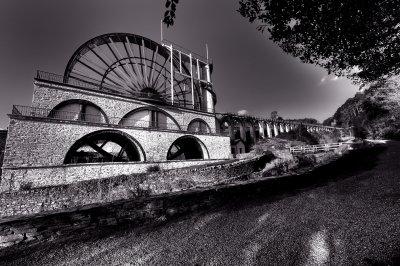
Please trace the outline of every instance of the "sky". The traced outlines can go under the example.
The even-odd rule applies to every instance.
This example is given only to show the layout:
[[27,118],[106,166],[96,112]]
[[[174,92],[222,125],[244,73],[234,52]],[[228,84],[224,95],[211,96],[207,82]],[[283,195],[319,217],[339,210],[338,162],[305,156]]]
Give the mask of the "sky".
[[[208,43],[209,55],[213,59],[214,69],[212,76],[213,88],[217,95],[216,112],[236,112],[263,117],[270,117],[270,113],[275,110],[285,119],[311,117],[321,121],[333,115],[337,108],[358,91],[358,86],[354,85],[347,79],[328,75],[326,70],[309,64],[305,64],[285,53],[264,34],[256,30],[256,25],[250,23],[237,12],[239,0],[222,1],[208,0],[186,0],[180,2],[177,8],[175,26],[168,28],[164,27],[164,38],[202,55],[206,54],[205,47]],[[119,32],[134,33],[160,42],[160,22],[165,11],[165,0],[71,0],[65,1],[57,0],[0,0],[0,128],[7,128],[9,121],[7,115],[11,112],[13,104],[30,106],[32,100],[33,80],[37,70],[41,70],[59,74],[63,73],[69,59],[78,47],[89,39],[105,33]]]

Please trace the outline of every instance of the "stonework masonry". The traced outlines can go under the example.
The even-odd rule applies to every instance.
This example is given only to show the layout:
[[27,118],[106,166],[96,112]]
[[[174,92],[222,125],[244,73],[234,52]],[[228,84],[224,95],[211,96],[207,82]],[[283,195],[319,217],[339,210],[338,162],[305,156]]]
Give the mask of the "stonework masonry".
[[34,188],[61,185],[69,184],[87,180],[92,180],[108,178],[120,175],[128,175],[144,173],[148,172],[150,168],[155,166],[162,171],[167,170],[191,166],[199,166],[211,163],[222,162],[226,160],[189,160],[185,161],[174,161],[152,162],[135,162],[113,163],[99,163],[85,164],[65,165],[50,167],[29,167],[5,168],[0,189],[0,191],[16,191],[22,188]]
[[7,135],[7,130],[0,130],[0,177],[2,172],[1,169],[3,162],[4,155],[6,143]]
[[[133,198],[137,199],[175,192],[180,192],[196,188],[228,183],[236,178],[247,176],[263,167],[268,157],[262,156],[246,160],[223,163],[219,161],[208,162],[209,166],[195,165],[206,162],[200,160],[192,163],[194,167],[138,174],[123,175],[124,171],[118,171],[119,168],[124,168],[123,164],[101,166],[99,163],[96,167],[84,166],[68,167],[66,171],[77,171],[75,176],[69,173],[68,177],[75,178],[73,184],[61,183],[66,180],[54,180],[53,184],[48,183],[52,181],[51,175],[45,176],[41,181],[48,182],[46,187],[31,187],[25,186],[18,190],[0,193],[0,218],[51,211],[59,211],[90,204],[111,202],[117,200]],[[172,162],[174,168],[190,165],[190,162]],[[109,171],[111,169],[111,177],[103,178]],[[58,169],[53,174],[57,176],[62,169]],[[129,169],[129,165],[125,169]]]
[[[128,174],[145,172],[149,165],[138,162],[127,163],[91,164],[80,164],[79,166],[63,165],[64,158],[71,146],[80,138],[94,131],[107,130],[114,130],[124,132],[131,136],[140,143],[145,154],[146,162],[158,163],[162,169],[192,165],[205,164],[201,161],[193,162],[189,161],[175,162],[166,162],[166,158],[169,147],[173,141],[185,135],[184,133],[142,129],[126,129],[122,128],[112,129],[105,127],[81,124],[67,123],[59,123],[11,118],[5,154],[1,184],[1,191],[11,188],[18,189],[22,184],[33,183],[33,186],[53,185],[57,182],[64,184],[73,182],[77,180],[85,180],[88,173],[91,178],[102,178],[118,174]],[[214,135],[199,135],[194,136],[204,144],[207,153],[204,159],[223,160],[230,158],[229,143],[229,137]]]
[[[168,149],[175,140],[187,134],[183,133],[145,129],[128,129],[124,128],[112,129],[105,126],[65,123],[57,123],[45,121],[30,120],[11,118],[10,123],[3,167],[45,166],[55,166],[63,164],[64,159],[66,154],[72,145],[78,140],[91,132],[103,130],[113,130],[126,133],[134,138],[142,147],[145,153],[146,161],[165,161],[167,156]],[[208,154],[205,159],[227,159],[230,157],[229,142],[229,137],[213,135],[192,134],[204,144],[207,150]]]
[[35,81],[34,86],[32,106],[35,107],[45,108],[51,110],[59,104],[65,101],[78,99],[82,100],[86,100],[95,104],[102,109],[109,119],[111,124],[118,124],[121,118],[130,112],[141,107],[151,107],[155,106],[171,115],[178,123],[181,127],[182,130],[186,130],[187,125],[194,119],[203,119],[210,127],[212,132],[216,133],[216,125],[215,114],[190,110],[167,106],[153,105],[152,104],[116,95],[108,95],[103,93],[75,88],[70,86],[48,83],[40,81]]

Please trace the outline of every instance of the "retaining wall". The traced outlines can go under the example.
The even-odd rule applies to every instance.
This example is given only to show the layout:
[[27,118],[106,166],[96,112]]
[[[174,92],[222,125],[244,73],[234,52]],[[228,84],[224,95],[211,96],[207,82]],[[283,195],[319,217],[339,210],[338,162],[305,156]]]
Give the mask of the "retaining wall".
[[29,167],[5,168],[1,182],[0,191],[16,191],[22,188],[36,188],[41,187],[63,185],[89,180],[103,179],[120,175],[128,175],[145,173],[153,167],[157,167],[161,170],[167,170],[191,166],[199,166],[214,162],[222,162],[226,160],[189,160],[185,161],[144,162],[102,163],[74,164],[70,164],[58,166],[44,167]]
[[0,130],[0,175],[1,177],[2,170],[1,168],[3,164],[3,161],[5,149],[7,136],[7,130]]
[[8,192],[0,193],[0,218],[4,217],[31,214],[59,210],[65,210],[76,207],[96,203],[102,203],[109,202],[121,199],[140,198],[188,190],[200,187],[206,187],[229,182],[239,177],[243,177],[261,169],[262,169],[269,157],[259,157],[243,162],[234,162],[198,168],[189,168],[155,172],[144,174],[122,175],[103,179],[83,181],[67,185],[36,188],[22,187],[20,191]]

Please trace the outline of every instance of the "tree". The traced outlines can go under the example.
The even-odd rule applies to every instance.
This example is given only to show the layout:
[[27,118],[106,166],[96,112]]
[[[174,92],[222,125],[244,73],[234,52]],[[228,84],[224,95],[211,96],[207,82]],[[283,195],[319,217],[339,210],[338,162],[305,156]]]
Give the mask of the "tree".
[[298,121],[299,122],[309,124],[319,124],[318,120],[313,118],[303,118],[301,119],[294,119],[294,121]]
[[278,117],[278,112],[276,111],[272,111],[271,113],[271,117],[270,115],[271,119],[277,119]]
[[[240,0],[238,12],[252,23],[256,21],[258,30],[263,31],[268,30],[269,38],[287,53],[298,58],[303,62],[318,65],[339,76],[346,76],[358,82],[368,82],[377,80],[400,73],[400,12],[400,1],[395,0],[265,0]],[[168,25],[172,25],[175,17],[175,6],[173,12],[164,22]],[[174,0],[167,0],[171,7]]]
[[163,21],[168,27],[173,25],[175,20],[176,16],[175,17],[176,6],[179,2],[179,0],[167,0],[165,6],[167,9],[164,14],[164,18]]
[[257,21],[259,30],[263,31],[267,29],[270,34],[270,39],[279,45],[285,52],[299,58],[306,63],[314,63],[338,75],[346,75],[359,81],[372,81],[390,75],[400,73],[400,19],[399,12],[400,2],[396,0],[381,1],[377,0],[291,0],[282,1],[278,0],[241,0],[239,12],[251,22]]

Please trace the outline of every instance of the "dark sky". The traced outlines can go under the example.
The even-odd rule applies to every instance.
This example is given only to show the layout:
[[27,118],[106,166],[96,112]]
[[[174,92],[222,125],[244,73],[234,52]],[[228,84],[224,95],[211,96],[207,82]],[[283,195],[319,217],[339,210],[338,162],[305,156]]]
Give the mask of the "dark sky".
[[[348,98],[354,95],[358,88],[347,79],[328,76],[326,71],[312,65],[306,65],[284,53],[268,39],[267,35],[258,32],[255,25],[251,24],[237,13],[238,0],[225,1],[205,0],[184,0],[178,6],[176,23],[172,28],[164,29],[164,37],[202,55],[205,55],[205,43],[209,45],[209,53],[214,63],[213,84],[218,97],[217,112],[237,112],[241,109],[258,116],[269,117],[272,110],[276,110],[284,118],[314,117],[321,121],[331,115]],[[1,88],[0,107],[0,128],[6,128],[8,124],[7,114],[11,112],[12,104],[30,105],[32,97],[33,79],[37,69],[59,74],[62,74],[69,59],[77,48],[86,41],[101,34],[115,32],[126,32],[142,35],[160,43],[160,21],[165,10],[165,0],[70,0],[66,1],[44,0],[0,0],[0,84]]]

